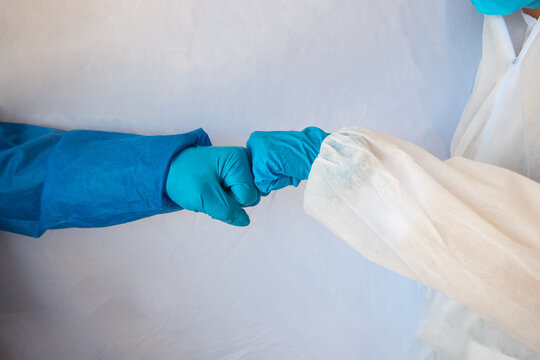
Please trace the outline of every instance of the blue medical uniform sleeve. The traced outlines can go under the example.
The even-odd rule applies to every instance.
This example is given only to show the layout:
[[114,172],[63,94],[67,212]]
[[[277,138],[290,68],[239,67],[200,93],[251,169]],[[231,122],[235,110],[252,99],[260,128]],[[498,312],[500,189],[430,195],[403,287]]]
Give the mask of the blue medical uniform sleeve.
[[477,8],[478,12],[489,15],[505,15],[510,14],[519,10],[523,8],[540,8],[540,0],[470,0]]
[[164,189],[170,163],[174,155],[188,147],[198,145],[211,145],[208,137],[202,128],[182,135],[151,136],[84,130],[65,131],[30,125],[0,122],[0,229],[36,237],[41,236],[45,230],[72,227],[100,227],[118,224],[157,214],[181,209],[166,196]]

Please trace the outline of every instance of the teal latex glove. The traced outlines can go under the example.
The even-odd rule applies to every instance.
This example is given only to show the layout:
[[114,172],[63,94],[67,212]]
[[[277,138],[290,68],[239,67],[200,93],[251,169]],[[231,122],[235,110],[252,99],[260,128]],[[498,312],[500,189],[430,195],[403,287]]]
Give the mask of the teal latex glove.
[[249,217],[242,207],[253,206],[259,202],[261,196],[254,184],[248,153],[246,149],[241,147],[223,147],[201,146],[186,149],[173,158],[166,181],[166,192],[170,199],[185,209],[197,212],[203,212],[215,219],[237,226],[247,226],[250,222]]
[[301,180],[307,180],[313,162],[318,155],[322,142],[329,134],[316,127],[309,127],[301,131],[273,131],[267,132],[259,131],[251,134],[246,146],[252,157],[252,168],[255,184],[261,193],[266,196],[272,191],[280,189],[290,185],[297,187]]
[[540,8],[540,0],[470,0],[476,7],[478,12],[485,14],[492,15],[506,15],[517,11],[523,8]]

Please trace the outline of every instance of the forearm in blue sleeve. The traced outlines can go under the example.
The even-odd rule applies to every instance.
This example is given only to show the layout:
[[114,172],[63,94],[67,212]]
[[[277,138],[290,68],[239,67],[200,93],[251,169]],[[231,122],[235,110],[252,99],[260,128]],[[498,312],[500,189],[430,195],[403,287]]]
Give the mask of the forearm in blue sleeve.
[[46,230],[71,227],[100,227],[118,224],[157,214],[181,209],[165,195],[164,187],[171,159],[177,153],[190,146],[199,145],[210,145],[210,140],[202,129],[185,134],[162,136],[145,136],[120,133],[80,130],[66,132],[28,125],[0,123],[0,182],[2,186],[0,202],[0,229],[38,237]]

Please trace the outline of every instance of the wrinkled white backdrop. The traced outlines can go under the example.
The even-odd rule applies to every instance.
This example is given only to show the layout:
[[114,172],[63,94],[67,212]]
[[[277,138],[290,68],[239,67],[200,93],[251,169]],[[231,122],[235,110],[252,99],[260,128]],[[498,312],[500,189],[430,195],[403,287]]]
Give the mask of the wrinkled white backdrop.
[[[262,0],[164,0],[148,1],[0,0],[0,102],[2,121],[18,121],[70,129],[78,128],[154,134],[182,133],[203,126],[216,145],[244,145],[251,131],[301,129],[312,124],[333,132],[343,126],[363,125],[410,140],[445,158],[448,154],[449,142],[471,89],[480,53],[481,18],[467,0]],[[276,192],[249,211],[253,224],[247,229],[233,228],[189,212],[172,213],[106,229],[49,231],[39,240],[0,232],[0,355],[1,359],[229,359],[402,359],[412,346],[422,318],[425,288],[368,262],[302,211],[303,187]]]

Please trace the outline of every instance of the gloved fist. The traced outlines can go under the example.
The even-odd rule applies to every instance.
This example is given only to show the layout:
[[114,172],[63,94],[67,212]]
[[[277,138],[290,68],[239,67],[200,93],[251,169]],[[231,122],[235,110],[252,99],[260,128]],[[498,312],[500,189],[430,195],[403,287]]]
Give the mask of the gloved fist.
[[250,222],[249,217],[242,207],[255,206],[260,200],[260,195],[254,184],[248,153],[246,149],[241,147],[224,147],[201,146],[186,149],[173,158],[166,183],[166,193],[174,202],[185,209],[197,212],[203,212],[215,219],[237,226],[247,226]]
[[259,131],[251,134],[246,146],[252,157],[252,168],[255,184],[261,193],[266,196],[272,191],[280,189],[290,185],[297,187],[301,180],[307,179],[313,162],[318,155],[322,142],[329,134],[316,127],[309,127],[301,131],[277,131],[265,132]]

